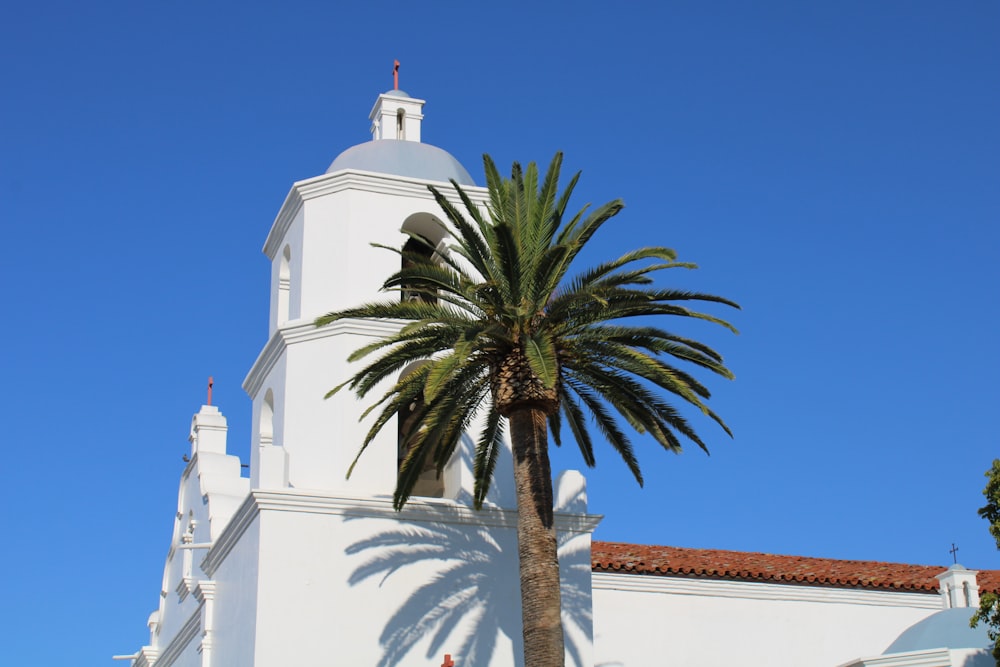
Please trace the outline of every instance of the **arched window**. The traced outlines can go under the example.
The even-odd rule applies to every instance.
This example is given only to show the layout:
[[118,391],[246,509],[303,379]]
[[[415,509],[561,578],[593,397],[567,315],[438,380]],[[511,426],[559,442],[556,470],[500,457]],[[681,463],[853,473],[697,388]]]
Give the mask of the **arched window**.
[[396,117],[396,140],[405,140],[405,110],[401,108],[397,110]]
[[289,298],[290,294],[290,287],[291,273],[290,269],[291,259],[291,249],[286,244],[279,261],[277,300],[277,326],[280,326],[288,321],[290,302]]
[[[432,246],[429,241],[422,242],[412,237],[406,241],[403,247],[403,252],[416,254],[429,259],[433,256],[433,251]],[[436,298],[429,294],[412,291],[407,290],[404,284],[401,294],[402,301],[422,301],[428,303],[436,303]],[[405,269],[414,265],[414,261],[408,258],[404,255],[401,262],[401,268]]]
[[261,408],[259,422],[259,446],[263,447],[271,445],[273,441],[273,425],[274,403],[272,390],[268,389],[265,395]]
[[[423,396],[420,396],[400,409],[397,416],[398,437],[397,474],[411,446],[410,438],[418,424],[418,416],[424,406]],[[423,467],[419,477],[412,491],[412,496],[437,497],[444,497],[445,487],[443,476],[439,474],[432,455],[429,452],[423,463]]]

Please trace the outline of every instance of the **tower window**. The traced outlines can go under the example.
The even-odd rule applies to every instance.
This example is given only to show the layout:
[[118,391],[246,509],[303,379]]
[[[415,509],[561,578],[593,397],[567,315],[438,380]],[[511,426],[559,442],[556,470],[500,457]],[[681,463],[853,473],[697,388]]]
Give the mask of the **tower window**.
[[[411,237],[403,246],[403,252],[416,254],[429,259],[432,257],[433,253],[432,247],[428,241],[421,242],[416,239]],[[436,303],[436,298],[432,295],[415,291],[407,290],[404,284],[401,294],[402,301],[422,301],[426,303]],[[405,269],[415,265],[415,261],[404,256],[401,263],[401,268]]]
[[259,447],[265,447],[273,444],[273,427],[274,401],[272,389],[268,389],[265,395],[264,400],[261,406],[259,421]]
[[396,139],[401,140],[405,140],[405,113],[403,109],[398,109],[396,115]]
[[[397,416],[398,424],[398,439],[397,472],[401,467],[404,460],[409,452],[410,446],[408,442],[417,425],[417,416],[423,407],[424,403],[422,396],[417,398],[408,405],[401,408]],[[419,478],[411,491],[413,496],[444,497],[444,481],[438,473],[433,457],[429,453],[424,462]]]
[[291,253],[290,246],[285,246],[279,261],[278,281],[277,300],[277,318],[276,325],[280,326],[288,321],[290,316]]

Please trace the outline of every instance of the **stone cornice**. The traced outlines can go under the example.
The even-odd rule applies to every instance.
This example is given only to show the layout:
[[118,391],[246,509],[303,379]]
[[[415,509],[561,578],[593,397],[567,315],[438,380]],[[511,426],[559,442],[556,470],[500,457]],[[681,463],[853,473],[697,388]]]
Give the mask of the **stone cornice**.
[[[294,183],[277,215],[263,247],[264,254],[272,260],[277,256],[281,242],[305,201],[315,198],[350,190],[388,195],[404,196],[408,198],[434,200],[427,186],[434,185],[454,204],[460,205],[461,201],[451,185],[442,182],[350,169],[322,175]],[[476,186],[461,186],[474,202],[483,202],[487,201],[487,189]]]
[[287,323],[275,331],[258,356],[243,382],[243,388],[252,398],[259,391],[271,370],[289,345],[315,340],[342,334],[354,334],[375,337],[387,336],[397,332],[403,323],[391,320],[378,321],[350,319],[339,321],[324,327],[316,327],[312,321],[297,320]]
[[[323,493],[287,489],[281,491],[254,489],[236,512],[223,533],[201,563],[202,570],[212,578],[218,568],[259,514],[264,511],[290,511],[345,516],[355,518],[378,518],[420,523],[443,523],[515,529],[517,520],[517,510],[490,506],[477,510],[449,499],[411,499],[402,511],[395,511],[391,497],[352,497],[328,495]],[[598,515],[555,513],[556,528],[560,533],[587,534],[594,530],[602,517]]]
[[593,590],[614,590],[668,594],[750,599],[832,603],[875,606],[906,607],[937,610],[941,608],[939,595],[924,593],[908,593],[878,590],[839,588],[798,584],[784,584],[710,579],[681,576],[654,576],[650,575],[594,572],[592,576]]

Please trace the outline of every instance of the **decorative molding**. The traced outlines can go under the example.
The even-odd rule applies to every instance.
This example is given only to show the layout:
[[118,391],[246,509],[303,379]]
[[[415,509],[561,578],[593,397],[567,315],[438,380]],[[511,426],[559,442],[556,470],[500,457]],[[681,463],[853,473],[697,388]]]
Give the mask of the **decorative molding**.
[[[212,578],[221,564],[256,518],[263,511],[282,512],[286,511],[343,516],[355,518],[378,518],[411,523],[444,523],[499,528],[516,529],[517,510],[491,506],[478,510],[449,499],[411,499],[401,512],[394,510],[391,496],[377,497],[351,497],[288,489],[281,491],[254,489],[236,511],[225,529],[201,563],[201,569]],[[573,534],[590,534],[596,528],[602,515],[555,513],[556,531]]]
[[256,492],[252,490],[234,513],[213,546],[206,554],[200,564],[201,570],[213,579],[217,569],[236,545],[259,514],[259,510],[255,498]]
[[899,592],[794,584],[724,580],[692,577],[594,572],[592,576],[593,590],[613,590],[667,594],[782,601],[790,601],[929,609],[940,610],[940,600],[936,593]]
[[[346,169],[300,181],[293,184],[274,222],[263,247],[264,254],[272,260],[276,257],[286,233],[306,201],[316,198],[350,190],[385,195],[393,195],[433,201],[433,196],[426,186],[435,184],[451,203],[461,206],[461,201],[453,187],[449,183],[367,171]],[[461,186],[474,202],[485,203],[488,199],[488,189],[478,186]]]
[[[197,456],[197,451],[193,451],[182,473],[181,480],[182,483],[188,479],[196,464]],[[183,512],[178,511],[177,519],[183,518]]]
[[950,652],[947,648],[907,652],[873,657],[857,660],[840,665],[839,667],[953,667]]
[[183,602],[186,597],[195,590],[196,580],[190,576],[183,576],[175,589],[178,595],[179,602]]
[[336,322],[324,327],[316,327],[312,320],[295,320],[287,322],[275,331],[258,356],[243,382],[243,389],[253,398],[262,387],[265,380],[288,346],[338,335],[350,334],[374,337],[383,337],[397,332],[404,323],[398,320],[390,320],[374,321],[349,319]]
[[[468,525],[472,524],[486,527],[517,528],[517,510],[485,505],[480,511],[450,499],[423,498],[410,500],[401,512],[393,508],[391,496],[377,497],[354,497],[334,496],[304,491],[269,491],[255,490],[254,492],[261,510],[305,512],[371,518],[383,518],[407,522],[430,522]],[[556,513],[555,518],[556,529],[561,532],[578,533],[591,533],[602,518],[597,515]]]
[[159,655],[155,663],[157,667],[170,667],[177,658],[181,655],[188,645],[198,634],[201,628],[201,607],[199,606],[185,623],[163,651]]
[[151,667],[156,663],[160,653],[159,650],[149,646],[144,646],[136,656],[131,666],[132,667]]
[[197,585],[194,594],[200,603],[203,612],[202,633],[202,639],[197,650],[202,656],[203,665],[212,665],[212,650],[214,646],[214,602],[216,595],[216,582],[211,580],[201,580]]
[[211,600],[215,598],[216,586],[216,582],[213,580],[202,580],[197,582],[195,586],[193,586],[193,592],[199,603],[203,603],[207,600]]
[[[461,201],[454,187],[447,182],[355,169],[343,169],[333,173],[325,174],[292,184],[303,201],[347,190],[354,190],[383,195],[400,195],[419,199],[434,200],[428,188],[432,184],[452,202],[460,205]],[[478,200],[485,203],[488,199],[488,189],[480,186],[463,185],[462,188],[474,202]]]
[[273,223],[262,249],[266,256],[273,261],[279,251],[279,247],[289,228],[303,206],[303,200],[298,191],[297,183],[292,186]]

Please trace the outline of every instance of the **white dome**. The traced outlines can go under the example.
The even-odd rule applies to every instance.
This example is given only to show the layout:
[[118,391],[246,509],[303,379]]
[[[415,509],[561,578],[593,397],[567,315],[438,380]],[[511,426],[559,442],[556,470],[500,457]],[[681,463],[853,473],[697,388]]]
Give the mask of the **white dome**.
[[431,145],[412,141],[384,139],[356,145],[342,152],[332,163],[326,173],[331,173],[346,169],[354,169],[436,181],[449,182],[452,178],[461,185],[475,186],[475,182],[463,166],[448,152]]
[[976,628],[970,628],[969,621],[976,609],[969,607],[959,607],[940,611],[918,622],[903,632],[885,651],[883,655],[912,651],[947,648],[952,649],[984,649],[992,646],[987,634],[987,628],[982,624]]

